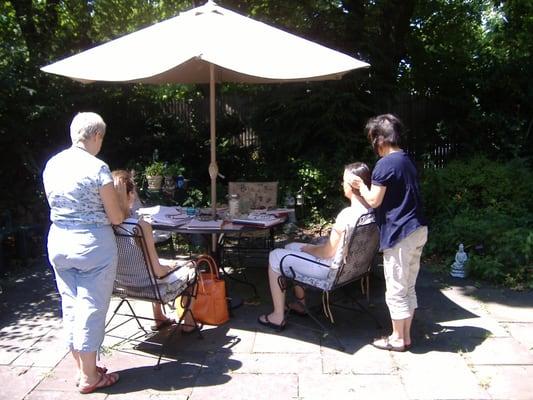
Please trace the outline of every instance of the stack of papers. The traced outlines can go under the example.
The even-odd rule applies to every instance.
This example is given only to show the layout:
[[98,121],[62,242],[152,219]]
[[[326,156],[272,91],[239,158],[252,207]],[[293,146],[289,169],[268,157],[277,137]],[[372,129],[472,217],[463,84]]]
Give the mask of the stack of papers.
[[214,220],[202,221],[197,219],[193,219],[188,223],[186,227],[192,229],[221,229],[223,223],[223,219]]
[[286,218],[284,217],[280,218],[276,218],[275,216],[267,214],[250,214],[246,217],[240,218],[233,218],[232,221],[234,224],[253,225],[253,226],[268,227],[274,226],[280,224],[284,222]]
[[176,207],[160,206],[155,206],[153,207],[141,208],[136,211],[138,215],[147,217],[146,219],[152,224],[160,225],[175,226],[179,226],[184,224],[192,218],[186,215],[188,214],[179,211]]

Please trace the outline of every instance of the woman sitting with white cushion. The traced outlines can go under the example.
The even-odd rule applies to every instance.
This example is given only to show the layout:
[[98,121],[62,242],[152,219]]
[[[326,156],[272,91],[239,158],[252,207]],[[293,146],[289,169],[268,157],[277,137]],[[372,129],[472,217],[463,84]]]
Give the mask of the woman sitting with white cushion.
[[[350,231],[355,225],[361,215],[368,213],[371,209],[361,196],[358,189],[353,188],[350,184],[357,175],[370,187],[370,171],[367,165],[360,162],[345,165],[342,185],[345,198],[350,200],[351,204],[340,212],[337,217],[328,240],[322,244],[318,245],[299,243],[290,243],[283,249],[275,249],[269,253],[269,281],[274,310],[269,314],[259,315],[258,323],[280,331],[285,327],[285,292],[281,290],[278,280],[281,275],[280,268],[280,262],[286,255],[291,254],[311,260],[316,262],[309,261],[295,257],[291,257],[291,268],[295,273],[308,277],[322,280],[327,278],[331,266],[337,258],[345,232]],[[296,303],[288,305],[294,313],[304,314],[303,305]],[[304,302],[304,289],[297,286],[295,290],[295,296],[300,302]],[[284,267],[284,273],[290,276],[291,272]],[[314,263],[317,262],[328,266]]]

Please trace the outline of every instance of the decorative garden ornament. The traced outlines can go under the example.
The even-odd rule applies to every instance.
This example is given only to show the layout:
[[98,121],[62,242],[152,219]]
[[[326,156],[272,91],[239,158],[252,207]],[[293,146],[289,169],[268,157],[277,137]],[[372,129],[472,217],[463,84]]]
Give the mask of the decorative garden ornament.
[[464,249],[464,245],[459,243],[459,247],[455,257],[455,261],[452,265],[450,274],[452,277],[463,278],[467,277],[467,273],[465,265],[468,259],[468,257]]

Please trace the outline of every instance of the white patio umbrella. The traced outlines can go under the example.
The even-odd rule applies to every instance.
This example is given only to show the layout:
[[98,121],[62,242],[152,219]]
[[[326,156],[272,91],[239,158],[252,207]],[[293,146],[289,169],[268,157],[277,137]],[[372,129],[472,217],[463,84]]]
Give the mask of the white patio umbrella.
[[166,83],[210,83],[210,141],[211,159],[209,167],[211,182],[211,207],[216,208],[216,182],[218,167],[216,162],[215,83],[226,82],[257,83],[270,83],[340,79],[346,72],[370,65],[352,57],[249,18],[219,6],[210,0],[205,5],[181,13],[177,16],[98,46],[44,67],[42,71],[65,76],[86,83],[98,81],[113,82],[161,84]]

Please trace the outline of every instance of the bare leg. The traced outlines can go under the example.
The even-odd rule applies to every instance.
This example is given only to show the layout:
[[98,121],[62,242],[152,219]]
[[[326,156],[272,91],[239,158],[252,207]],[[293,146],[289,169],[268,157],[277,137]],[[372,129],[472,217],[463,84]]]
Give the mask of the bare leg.
[[167,318],[164,314],[162,309],[161,304],[157,303],[152,303],[153,314],[156,324],[157,325],[161,324],[161,323],[167,319]]
[[100,377],[96,369],[96,352],[81,352],[77,352],[80,365],[81,372],[80,377],[80,386],[86,386],[93,385],[99,381]]
[[282,324],[284,319],[285,297],[285,292],[281,290],[281,289],[278,283],[279,274],[275,272],[269,267],[268,269],[269,281],[270,289],[272,298],[273,306],[273,312],[268,315],[268,320],[273,323],[278,325]]
[[305,303],[305,290],[300,286],[295,286],[294,289],[294,293],[296,298],[303,303]]
[[393,341],[395,346],[403,346],[404,344],[404,334],[405,330],[406,322],[409,319],[403,319],[399,320],[392,320],[392,326],[393,330],[389,340]]
[[81,375],[81,365],[80,363],[79,352],[75,351],[76,350],[71,350],[71,353],[75,361],[76,371],[76,375],[75,375],[77,384],[79,382]]
[[305,290],[300,286],[295,285],[297,286],[294,286],[294,294],[297,300],[297,302],[290,303],[288,306],[290,309],[295,311],[298,313],[305,313],[305,309],[303,305],[301,304],[305,304]]
[[411,345],[411,333],[410,335],[411,326],[414,315],[414,314],[409,317],[410,318],[405,319],[403,335],[404,343],[405,347]]

